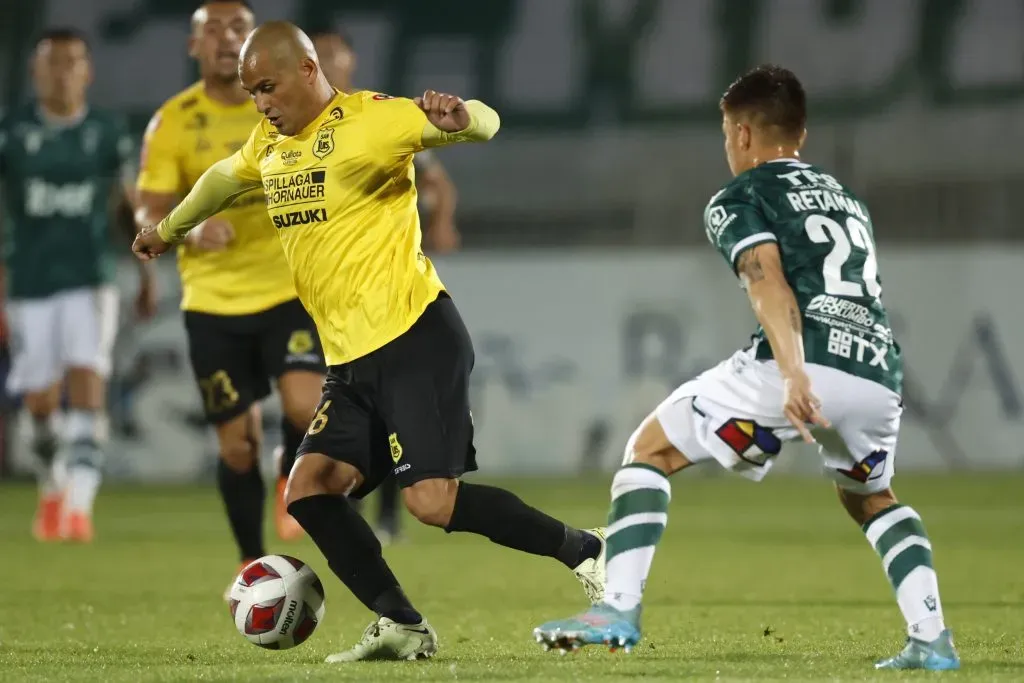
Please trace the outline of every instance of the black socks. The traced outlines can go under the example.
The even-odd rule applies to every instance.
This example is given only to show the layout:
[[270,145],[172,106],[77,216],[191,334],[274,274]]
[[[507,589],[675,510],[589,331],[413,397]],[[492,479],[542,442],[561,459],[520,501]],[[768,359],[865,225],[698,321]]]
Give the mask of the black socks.
[[296,459],[298,449],[305,435],[305,430],[298,430],[286,416],[282,420],[282,441],[283,453],[278,474],[282,478],[287,479]]
[[295,518],[314,541],[337,576],[366,607],[383,616],[402,624],[419,624],[423,619],[403,593],[396,578],[382,557],[380,544],[370,527],[344,496],[321,494],[300,499],[290,504],[287,511]]
[[263,545],[263,519],[265,492],[264,484],[258,467],[254,465],[244,472],[238,472],[232,469],[222,460],[218,458],[217,471],[217,480],[219,491],[224,502],[231,529],[239,549],[242,560],[256,559],[266,554]]
[[592,535],[567,525],[528,505],[509,491],[490,486],[460,482],[453,512],[446,531],[451,532],[461,531],[479,534],[498,544],[532,554],[555,558],[570,568],[576,568],[583,560],[596,558],[600,551],[600,541]]

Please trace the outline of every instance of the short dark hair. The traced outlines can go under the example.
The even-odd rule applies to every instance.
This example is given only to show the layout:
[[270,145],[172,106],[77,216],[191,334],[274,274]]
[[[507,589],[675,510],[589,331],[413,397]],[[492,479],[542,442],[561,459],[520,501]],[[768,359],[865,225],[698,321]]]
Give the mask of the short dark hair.
[[72,27],[53,27],[45,30],[39,34],[35,42],[36,49],[45,41],[58,42],[80,42],[89,50],[89,42],[84,33]]
[[787,137],[796,138],[802,134],[806,125],[806,94],[800,81],[791,70],[769,64],[757,66],[733,82],[726,90],[720,101],[720,107],[723,112],[733,114],[743,114],[755,118],[757,124],[763,127],[774,127]]

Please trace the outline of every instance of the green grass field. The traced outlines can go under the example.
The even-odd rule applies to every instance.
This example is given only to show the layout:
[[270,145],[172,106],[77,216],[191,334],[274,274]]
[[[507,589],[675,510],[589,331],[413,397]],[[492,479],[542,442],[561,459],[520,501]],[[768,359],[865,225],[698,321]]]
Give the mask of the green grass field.
[[[35,491],[28,487],[0,487],[0,681],[308,681],[673,681],[685,678],[724,680],[897,680],[937,676],[876,675],[871,665],[875,658],[895,652],[903,642],[903,625],[879,563],[857,527],[843,516],[828,485],[822,481],[777,478],[756,486],[736,479],[676,478],[669,526],[647,588],[644,641],[631,656],[594,649],[563,657],[542,651],[530,638],[531,627],[546,619],[567,616],[583,606],[582,592],[569,573],[552,561],[516,554],[477,538],[407,525],[408,539],[386,551],[408,593],[440,633],[441,649],[434,661],[330,666],[321,660],[356,640],[371,616],[346,593],[308,540],[291,546],[272,541],[269,550],[290,553],[310,562],[325,581],[328,603],[325,621],[307,644],[287,652],[263,651],[236,634],[221,595],[236,565],[219,502],[212,488],[111,488],[101,493],[97,513],[99,540],[89,547],[41,546],[28,536]],[[933,541],[947,620],[955,629],[965,669],[946,678],[982,680],[1024,680],[1024,476],[903,477],[897,479],[902,497],[921,512]],[[606,480],[502,481],[529,501],[577,525],[593,525],[603,520],[607,501]]]

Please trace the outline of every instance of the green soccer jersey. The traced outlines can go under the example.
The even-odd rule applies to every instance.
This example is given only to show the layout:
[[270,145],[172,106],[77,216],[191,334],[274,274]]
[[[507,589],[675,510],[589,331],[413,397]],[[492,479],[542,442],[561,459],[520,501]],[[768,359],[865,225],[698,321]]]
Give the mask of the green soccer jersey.
[[[871,219],[864,203],[832,176],[811,165],[795,160],[781,160],[762,164],[736,177],[711,199],[704,214],[707,237],[735,270],[738,257],[747,249],[766,242],[775,242],[780,250],[785,275],[802,312],[805,362],[827,366],[877,382],[901,394],[903,373],[900,348],[893,338],[887,313],[881,299],[882,289],[878,272]],[[772,359],[772,351],[761,327],[753,337],[757,359]]]
[[0,120],[0,197],[2,201],[5,262],[7,269],[7,296],[13,299],[46,297],[64,290],[101,285],[113,281],[115,263],[111,250],[110,227],[111,201],[132,155],[133,143],[121,121],[109,113],[90,110],[78,121],[61,126],[47,122],[35,106],[29,105],[10,112]]

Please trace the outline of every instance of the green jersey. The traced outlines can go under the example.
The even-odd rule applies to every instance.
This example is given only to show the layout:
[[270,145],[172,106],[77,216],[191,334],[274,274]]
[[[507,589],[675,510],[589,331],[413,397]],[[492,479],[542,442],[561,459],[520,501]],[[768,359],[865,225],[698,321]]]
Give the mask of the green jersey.
[[45,297],[64,290],[102,285],[113,280],[115,266],[111,246],[110,231],[111,199],[121,182],[133,150],[133,144],[125,126],[112,114],[91,110],[78,120],[65,125],[49,124],[35,106],[29,105],[10,112],[0,120],[0,198],[3,204],[4,247],[8,281],[7,296],[12,299]]
[[[795,160],[780,160],[760,165],[736,177],[712,198],[705,212],[705,227],[708,238],[734,269],[741,252],[765,242],[775,242],[780,250],[785,275],[802,312],[805,362],[828,366],[881,384],[898,393],[902,392],[902,365],[900,348],[893,338],[887,313],[881,299],[882,289],[877,266],[872,223],[866,207],[840,181],[811,165]],[[760,327],[753,338],[757,359],[772,359],[772,351]]]

